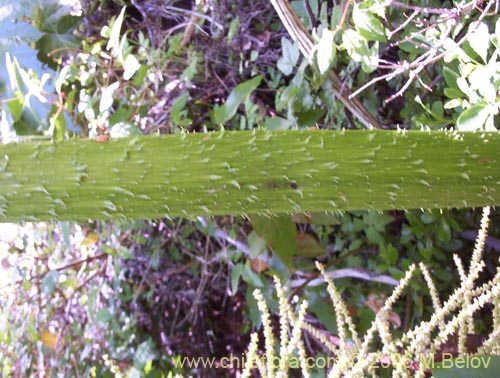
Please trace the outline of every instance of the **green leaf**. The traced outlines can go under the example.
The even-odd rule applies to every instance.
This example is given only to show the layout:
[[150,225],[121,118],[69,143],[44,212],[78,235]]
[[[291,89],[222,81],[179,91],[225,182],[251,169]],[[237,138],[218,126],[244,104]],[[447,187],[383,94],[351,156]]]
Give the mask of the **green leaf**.
[[[442,362],[435,364],[438,366],[432,366],[432,373],[434,378],[496,378],[500,376],[500,356],[494,355],[486,355],[482,356],[468,356],[458,357],[453,359],[449,358],[443,358]],[[444,354],[443,357],[452,357],[451,354]]]
[[324,29],[320,40],[317,46],[317,61],[319,70],[321,74],[325,74],[329,69],[334,60],[336,51],[336,47],[333,40],[334,39],[334,35],[332,31],[327,29]]
[[283,37],[281,41],[282,47],[282,57],[278,60],[277,65],[278,69],[285,75],[289,75],[292,73],[293,69],[299,58],[300,54],[299,48],[297,43],[293,43],[289,40],[287,38]]
[[362,56],[362,70],[367,73],[370,73],[377,69],[379,61],[379,42],[377,41],[370,47],[367,54]]
[[374,14],[369,11],[365,9],[361,9],[359,3],[354,6],[352,18],[356,27],[356,28],[363,37],[370,41],[377,41],[386,42],[385,29],[381,21]]
[[308,310],[319,318],[322,324],[333,334],[337,334],[338,332],[336,319],[335,314],[331,301],[326,301],[322,298],[315,292],[312,291],[307,293],[307,298],[309,303]]
[[399,254],[396,248],[391,244],[386,245],[382,243],[379,247],[380,251],[380,256],[387,264],[391,266],[395,266],[399,256]]
[[19,64],[16,58],[11,59],[10,53],[6,51],[6,66],[8,75],[10,82],[10,88],[13,92],[17,92],[21,93],[21,80],[19,75],[19,71],[20,69]]
[[230,120],[236,113],[241,103],[259,86],[262,79],[262,74],[240,84],[232,90],[225,104],[221,106],[214,109],[211,114],[212,119],[214,123],[219,124],[223,124]]
[[52,112],[55,114],[52,114],[49,121],[50,123],[50,129],[52,133],[53,140],[59,141],[64,139],[66,132],[67,127],[66,120],[65,116],[63,111],[58,111],[56,106],[53,106]]
[[238,288],[239,280],[242,274],[244,267],[243,263],[239,263],[235,265],[231,271],[231,294],[234,296],[238,290]]
[[314,109],[308,109],[305,111],[301,112],[297,114],[297,121],[299,125],[299,126],[303,127],[308,126],[315,126],[317,123],[318,119],[322,117],[326,112],[326,109],[316,108],[312,108]]
[[131,108],[125,108],[121,107],[116,110],[110,118],[109,121],[110,125],[113,125],[117,123],[126,121],[130,119],[133,115],[135,111]]
[[480,56],[484,63],[488,62],[487,61],[487,54],[489,46],[490,40],[490,36],[487,25],[482,22],[478,25],[473,25],[470,27],[478,27],[471,35],[467,40],[469,42],[470,46],[474,51],[476,53]]
[[368,45],[367,40],[362,37],[357,31],[350,29],[345,31],[342,35],[342,43],[348,54],[354,61],[359,63],[363,61],[364,57],[370,54]]
[[186,117],[188,111],[184,108],[189,97],[189,93],[185,92],[178,97],[176,99],[172,105],[170,112],[171,121],[173,125],[178,126],[187,126],[191,124],[192,120]]
[[133,54],[129,54],[126,58],[123,64],[124,70],[123,77],[125,80],[129,80],[139,69],[141,65],[137,59]]
[[134,366],[142,370],[147,363],[157,357],[151,338],[148,338],[147,340],[140,344],[135,352],[134,357]]
[[42,281],[41,290],[42,288],[42,293],[48,296],[50,296],[53,292],[58,279],[59,275],[58,271],[52,270],[51,269],[44,277]]
[[[451,98],[453,102],[453,106],[449,105],[447,105],[449,106],[444,108],[449,108],[459,106],[461,106],[462,102],[460,99],[464,96],[464,93],[458,89],[452,88],[444,88],[443,94],[444,93],[446,97]],[[456,101],[460,101],[457,105]]]
[[107,87],[102,88],[102,93],[99,105],[99,110],[101,113],[111,108],[112,105],[114,101],[114,96],[120,85],[120,82],[116,81]]
[[371,226],[372,227],[368,227],[365,231],[365,233],[369,242],[373,244],[378,245],[384,242],[384,239],[381,234],[375,227]]
[[21,95],[15,97],[11,99],[7,102],[9,110],[12,116],[14,122],[16,122],[20,120],[22,116],[24,108],[24,97]]
[[339,24],[341,24],[342,17],[343,11],[344,10],[342,5],[336,5],[331,9],[330,28],[330,29],[335,30]]
[[446,219],[442,218],[441,217],[437,230],[437,235],[436,235],[438,239],[439,240],[443,242],[449,242],[451,239],[451,230],[450,226],[446,221]]
[[266,242],[263,238],[258,236],[255,232],[256,231],[252,231],[249,235],[247,239],[248,246],[250,250],[250,256],[248,256],[252,259],[255,259],[265,252],[266,250]]
[[241,275],[244,281],[250,285],[254,287],[260,287],[260,288],[264,287],[264,284],[260,276],[260,275],[253,271],[250,265],[250,261],[248,259],[247,262],[244,266],[242,270]]
[[482,103],[473,106],[466,110],[461,114],[457,120],[457,129],[460,131],[471,131],[478,130],[482,129],[483,125],[485,124],[486,120],[490,114],[490,107],[486,103]]
[[285,264],[286,266],[290,268],[292,264],[292,257],[296,254],[297,250],[296,236],[297,234],[296,227],[290,216],[286,214],[277,214],[269,217],[262,215],[252,215],[250,218],[251,223],[256,233],[264,239],[272,250]]
[[119,15],[115,20],[111,22],[112,26],[110,31],[109,38],[106,48],[109,51],[111,51],[113,56],[116,57],[120,54],[120,34],[126,8],[126,6],[124,6],[121,11]]
[[460,74],[450,67],[452,65],[444,65],[443,68],[443,75],[445,79],[446,84],[451,88],[458,89],[457,81],[460,76]]
[[99,324],[100,326],[104,326],[115,316],[106,308],[102,308],[100,309],[99,309],[96,315],[96,320]]
[[271,130],[285,130],[289,129],[292,125],[292,122],[284,118],[280,117],[266,117],[264,122],[266,129]]
[[58,65],[55,61],[59,58],[71,48],[77,48],[78,46],[76,37],[72,34],[61,34],[45,33],[35,44],[35,48],[38,50],[37,57],[40,61],[46,64],[53,69],[57,69]]
[[312,258],[320,256],[326,253],[326,251],[320,243],[317,238],[310,234],[306,233],[302,234],[296,234],[297,250],[297,255],[304,257]]

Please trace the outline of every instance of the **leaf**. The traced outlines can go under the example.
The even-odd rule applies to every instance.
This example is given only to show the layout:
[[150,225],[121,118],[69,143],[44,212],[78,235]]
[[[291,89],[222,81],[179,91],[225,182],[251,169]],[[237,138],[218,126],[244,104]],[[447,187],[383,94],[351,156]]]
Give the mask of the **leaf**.
[[262,75],[260,75],[255,77],[240,84],[233,89],[227,99],[225,104],[219,107],[214,109],[211,114],[212,119],[214,123],[219,124],[224,124],[233,117],[236,113],[241,103],[259,86],[262,79]]
[[80,47],[77,43],[77,38],[72,34],[61,34],[47,33],[35,42],[35,48],[38,50],[37,57],[40,61],[46,64],[51,68],[55,70],[58,68],[57,60],[61,58],[69,49]]
[[126,58],[123,64],[124,68],[123,79],[128,80],[138,71],[141,66],[141,65],[137,59],[133,54],[129,54]]
[[471,27],[478,27],[471,35],[467,40],[469,42],[470,46],[474,51],[476,53],[481,57],[484,63],[488,62],[487,61],[487,54],[489,46],[490,40],[490,36],[487,25],[482,22],[479,25],[475,24],[471,25]]
[[241,277],[244,266],[242,263],[239,263],[235,265],[231,271],[231,294],[234,296],[238,290],[238,286],[240,277]]
[[436,235],[438,239],[439,240],[443,242],[449,242],[451,239],[451,229],[445,218],[441,218],[439,223],[438,226]]
[[261,237],[257,235],[255,231],[252,231],[248,236],[247,240],[248,246],[250,250],[250,255],[248,256],[252,259],[255,259],[265,252],[266,250],[266,241]]
[[97,311],[96,318],[95,318],[97,322],[100,326],[104,326],[115,316],[106,308],[102,308]]
[[320,243],[317,238],[310,234],[306,233],[302,234],[296,234],[297,248],[297,255],[304,257],[312,258],[320,256],[326,253],[326,251]]
[[305,111],[298,113],[297,121],[300,126],[315,126],[317,121],[321,117],[326,113],[326,109],[316,108],[312,108],[314,109],[309,109]]
[[373,244],[378,245],[382,244],[384,241],[384,239],[380,233],[375,227],[371,226],[366,228],[365,233],[367,238],[369,242]]
[[24,98],[21,94],[21,96],[17,96],[11,99],[7,102],[9,110],[12,116],[14,122],[16,122],[20,120],[22,116],[24,108]]
[[452,65],[444,65],[443,68],[443,75],[445,79],[446,84],[451,88],[459,90],[458,89],[457,80],[460,76],[460,74],[455,71],[452,67],[449,67]]
[[285,75],[289,75],[292,73],[293,69],[299,58],[300,54],[298,43],[294,42],[293,43],[289,40],[287,38],[283,37],[281,41],[282,49],[282,57],[280,57],[277,63],[278,69]]
[[111,29],[108,42],[105,48],[109,51],[111,51],[113,56],[116,57],[120,54],[120,34],[126,8],[126,6],[123,6],[121,11],[119,15],[112,23]]
[[360,8],[359,3],[354,6],[352,18],[356,27],[356,28],[363,37],[370,41],[377,41],[386,42],[385,29],[381,21],[374,14],[369,11],[365,9]]
[[268,245],[272,250],[283,262],[286,266],[290,268],[292,264],[292,258],[297,252],[296,234],[297,235],[296,227],[290,216],[286,214],[277,214],[270,217],[262,215],[252,215],[250,218],[251,223],[256,233],[260,236],[265,239]]
[[354,61],[359,63],[363,61],[363,57],[369,55],[370,51],[366,40],[355,30],[350,29],[345,31],[342,35],[342,42],[348,54]]
[[59,275],[58,271],[52,270],[51,269],[44,277],[42,281],[41,290],[42,288],[42,293],[48,296],[50,296],[53,292],[58,279]]
[[102,93],[99,105],[99,109],[100,113],[101,113],[109,109],[112,105],[114,101],[114,95],[117,90],[119,87],[120,83],[117,81],[106,87],[102,88]]
[[55,114],[52,114],[49,120],[50,125],[50,129],[52,133],[53,140],[58,141],[63,140],[66,133],[67,125],[65,116],[63,111],[57,111],[57,107],[53,105],[53,113],[55,110]]
[[317,46],[317,61],[319,70],[321,74],[325,74],[329,69],[334,60],[336,51],[336,47],[333,40],[334,39],[334,35],[332,31],[328,29],[324,29],[320,40]]
[[86,247],[92,246],[96,244],[99,240],[99,235],[95,233],[89,233],[84,239],[81,243],[80,246],[81,247],[85,246]]
[[125,122],[131,118],[134,114],[134,109],[132,108],[127,108],[119,107],[113,114],[110,118],[109,120],[109,124],[112,125],[116,124],[120,122]]
[[57,342],[57,335],[54,334],[47,330],[42,330],[44,331],[41,331],[39,336],[42,343],[45,347],[49,349],[54,350]]
[[266,129],[271,130],[286,130],[290,128],[292,124],[293,123],[284,118],[280,117],[266,117],[264,123],[266,127]]
[[151,338],[148,338],[147,340],[140,344],[135,352],[134,357],[134,366],[139,368],[142,370],[147,363],[157,357],[157,354],[153,345]]
[[192,120],[186,117],[187,112],[185,108],[186,103],[189,97],[189,93],[185,92],[178,97],[176,99],[172,105],[170,112],[171,121],[173,125],[180,126],[187,126],[191,124]]
[[363,55],[362,62],[362,70],[367,73],[370,73],[377,69],[379,61],[379,43],[378,41],[373,43],[373,44],[369,49],[367,54]]
[[327,330],[333,334],[337,334],[338,332],[336,319],[335,312],[331,303],[331,301],[326,301],[320,296],[315,292],[311,291],[307,293],[307,298],[309,303],[308,310],[317,316],[321,322],[321,324],[325,326]]
[[19,75],[19,68],[20,70],[19,64],[16,58],[11,59],[10,53],[6,51],[6,66],[8,75],[10,82],[10,87],[13,92],[20,92],[21,88],[21,81]]
[[483,126],[490,113],[490,108],[487,104],[484,103],[473,106],[466,110],[458,117],[457,122],[457,127],[458,131],[469,131],[480,130]]
[[255,273],[252,269],[249,261],[247,261],[242,271],[242,277],[245,282],[254,287],[264,287],[264,284],[259,274]]
[[443,361],[436,364],[438,366],[431,366],[432,373],[434,378],[496,378],[500,376],[500,356],[494,355],[472,356],[457,357],[451,360],[452,354],[443,354]]
[[380,254],[379,254],[382,259],[384,259],[387,264],[391,266],[395,266],[397,262],[399,255],[399,254],[396,248],[391,244],[386,245],[382,242],[379,246]]

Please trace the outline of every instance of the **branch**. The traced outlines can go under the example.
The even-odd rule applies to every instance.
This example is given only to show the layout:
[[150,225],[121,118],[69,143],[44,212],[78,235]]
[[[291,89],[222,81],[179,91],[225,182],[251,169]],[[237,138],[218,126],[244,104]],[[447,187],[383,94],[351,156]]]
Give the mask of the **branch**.
[[[310,63],[313,61],[314,45],[313,41],[307,30],[287,0],[270,0],[279,16],[283,24],[294,41],[298,42],[299,48],[303,55]],[[352,98],[350,90],[343,85],[342,81],[334,71],[330,70],[328,74],[333,86],[333,90],[334,94],[355,117],[369,129],[375,128],[380,129],[382,128],[378,121],[371,114],[361,102],[356,98]]]
[[[347,268],[343,269],[337,269],[326,273],[332,280],[343,278],[355,278],[363,280],[382,283],[393,286],[397,286],[399,283],[399,281],[389,276],[376,273],[364,269],[352,268]],[[308,286],[311,287],[318,286],[324,283],[324,279],[322,276],[318,276],[318,277],[314,279],[309,281]],[[289,282],[289,287],[299,287],[305,283],[307,279],[297,279]]]

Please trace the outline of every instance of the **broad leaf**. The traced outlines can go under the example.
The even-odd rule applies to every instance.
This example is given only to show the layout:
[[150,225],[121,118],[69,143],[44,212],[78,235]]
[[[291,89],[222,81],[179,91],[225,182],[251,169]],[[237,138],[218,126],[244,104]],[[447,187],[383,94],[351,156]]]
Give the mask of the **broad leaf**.
[[318,240],[313,235],[306,233],[302,234],[296,234],[297,250],[297,255],[304,257],[312,258],[320,256],[326,253],[326,251]]
[[[109,32],[109,39],[105,49],[112,52],[112,55],[116,57],[120,54],[120,34],[126,8],[124,5],[119,15],[112,23],[111,28]],[[109,28],[104,28],[102,33],[105,37],[108,32]]]
[[320,40],[317,46],[317,61],[319,70],[321,74],[325,74],[327,72],[335,57],[336,50],[334,42],[334,35],[332,31],[327,29],[324,29]]
[[120,83],[118,81],[111,84],[107,87],[102,88],[102,96],[100,100],[99,106],[99,110],[101,113],[109,109],[112,105],[114,101],[114,97],[115,93],[119,87]]
[[290,75],[292,72],[294,67],[297,62],[300,55],[299,48],[297,43],[293,43],[286,38],[284,36],[281,41],[282,47],[282,57],[278,60],[277,65],[278,69],[285,75]]
[[223,105],[214,109],[211,115],[214,123],[219,124],[223,124],[230,120],[236,113],[241,103],[259,86],[262,79],[262,74],[240,84],[233,89],[227,99],[226,103]]
[[231,279],[230,277],[231,283],[231,294],[234,296],[238,289],[239,280],[242,274],[244,267],[243,263],[239,263],[235,265],[231,271]]
[[457,120],[457,129],[460,131],[472,131],[481,129],[485,123],[490,113],[490,108],[488,104],[482,103],[473,106],[466,110],[461,114]]
[[487,25],[485,23],[481,23],[478,25],[473,25],[470,27],[478,27],[471,35],[467,40],[469,42],[470,46],[474,51],[476,53],[480,56],[484,63],[488,62],[487,61],[487,54],[489,46],[490,40],[490,36]]
[[379,41],[383,42],[386,41],[385,29],[381,21],[374,14],[369,11],[365,9],[361,9],[359,5],[355,4],[353,11],[353,15],[352,17],[356,28],[363,37],[370,41]]
[[251,223],[256,233],[264,239],[276,255],[289,267],[291,267],[292,261],[292,257],[296,254],[297,250],[296,236],[297,234],[295,223],[291,219],[290,215],[286,214],[279,214],[268,217],[263,215],[252,215],[250,218]]
[[137,59],[133,54],[129,54],[126,58],[123,64],[124,70],[123,77],[125,80],[129,80],[139,69],[141,65]]

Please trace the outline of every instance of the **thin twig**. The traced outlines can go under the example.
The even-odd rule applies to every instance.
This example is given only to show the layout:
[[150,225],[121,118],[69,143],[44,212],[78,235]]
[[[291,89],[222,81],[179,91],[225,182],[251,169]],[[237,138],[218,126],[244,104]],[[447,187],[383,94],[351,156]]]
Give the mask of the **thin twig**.
[[[315,46],[309,33],[287,0],[270,0],[282,22],[292,39],[298,43],[299,49],[308,62],[312,63]],[[382,127],[378,121],[371,114],[361,102],[360,100],[352,97],[349,89],[342,87],[342,81],[334,71],[330,70],[328,73],[328,77],[332,83],[332,89],[334,94],[355,117],[366,127],[370,129],[373,128],[381,129]]]
[[[337,269],[326,273],[331,279],[350,278],[355,278],[363,280],[382,283],[393,286],[397,286],[399,283],[399,281],[389,276],[376,273],[364,269],[356,268],[346,268],[342,269]],[[310,280],[308,286],[318,286],[324,283],[324,279],[322,276],[318,276],[316,279]],[[289,282],[289,287],[297,287],[302,285],[306,280],[305,278],[301,279],[296,279]]]

